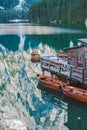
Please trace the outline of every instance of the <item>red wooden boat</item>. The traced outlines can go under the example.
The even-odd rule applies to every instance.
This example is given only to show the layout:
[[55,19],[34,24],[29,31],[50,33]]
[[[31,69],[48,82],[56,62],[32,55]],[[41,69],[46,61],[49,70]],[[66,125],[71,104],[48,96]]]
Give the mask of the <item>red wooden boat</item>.
[[39,62],[40,60],[40,55],[36,52],[32,52],[31,55],[31,61],[35,62]]
[[63,94],[69,97],[82,102],[87,102],[87,90],[80,88],[69,86],[62,86],[62,88]]
[[37,76],[39,80],[40,83],[46,87],[50,89],[57,90],[57,91],[60,90],[61,86],[62,85],[66,85],[66,83],[55,77],[48,76],[39,74],[37,74]]

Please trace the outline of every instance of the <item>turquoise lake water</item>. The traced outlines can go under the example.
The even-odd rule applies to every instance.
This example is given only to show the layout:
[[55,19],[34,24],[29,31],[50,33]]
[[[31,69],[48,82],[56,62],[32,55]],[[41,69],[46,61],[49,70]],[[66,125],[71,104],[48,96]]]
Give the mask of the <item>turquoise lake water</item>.
[[[87,128],[87,104],[86,104],[72,100],[63,96],[64,95],[56,94],[52,94],[52,92],[49,92],[42,87],[44,86],[42,86],[37,83],[38,81],[32,77],[33,83],[35,80],[35,84],[38,84],[37,87],[38,90],[41,95],[41,99],[35,95],[32,95],[32,91],[36,91],[34,89],[31,91],[30,91],[32,98],[32,104],[35,109],[36,110],[32,110],[29,102],[23,103],[20,93],[18,93],[18,99],[20,99],[22,103],[23,107],[24,105],[30,117],[33,117],[37,126],[35,130],[86,130]],[[14,33],[9,33],[9,31],[7,31],[5,34],[5,28],[2,28],[2,30],[0,36],[0,44],[4,46],[7,51],[12,52],[10,51],[15,52],[22,48],[24,52],[28,51],[28,49],[35,49],[39,50],[40,45],[41,43],[42,47],[47,45],[50,48],[56,50],[63,50],[63,48],[68,47],[69,47],[71,40],[75,46],[76,45],[78,44],[78,39],[83,38],[87,38],[87,32],[83,30],[76,30],[59,28],[59,31],[55,30],[55,28],[51,28],[53,29],[51,30],[48,28],[49,31],[46,33],[42,32],[42,31],[41,27],[38,27],[39,31],[41,29],[41,34],[37,31],[36,33],[33,27],[30,29],[34,31],[31,35],[30,30],[29,33],[28,34],[28,30],[26,31],[27,26],[23,25],[25,32],[22,33],[20,30],[18,33],[18,28],[16,31],[13,29],[10,30]],[[17,25],[15,26],[20,28],[20,25]],[[38,63],[35,63],[36,67]],[[47,31],[47,26],[46,29]],[[6,29],[9,30],[8,28]],[[21,44],[21,48],[20,46]]]
[[40,49],[38,48],[40,43],[44,44],[42,45],[47,45],[52,48],[56,50],[63,50],[63,48],[68,47],[69,47],[70,43],[71,40],[73,43],[73,45],[77,45],[78,41],[78,39],[82,38],[86,38],[87,35],[84,31],[84,33],[68,34],[58,34],[48,35],[50,34],[46,35],[40,35],[32,34],[34,35],[24,34],[19,34],[21,35],[15,34],[8,34],[0,35],[0,42],[4,47],[10,51],[17,51],[19,49],[19,45],[21,41],[23,42],[24,40],[24,49],[26,52],[29,48],[29,43],[30,45],[30,47],[33,49],[38,49],[36,50]]

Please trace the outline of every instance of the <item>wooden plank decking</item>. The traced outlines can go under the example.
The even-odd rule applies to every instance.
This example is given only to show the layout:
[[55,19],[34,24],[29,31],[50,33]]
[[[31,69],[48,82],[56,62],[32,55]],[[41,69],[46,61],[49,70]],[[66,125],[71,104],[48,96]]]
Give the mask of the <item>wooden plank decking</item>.
[[[41,61],[41,68],[43,72],[46,71],[50,72],[52,74],[59,75],[63,75],[67,77],[68,79],[72,79],[81,83],[87,83],[87,70],[85,70],[81,67],[77,67],[77,68],[74,67],[74,63],[70,62],[70,59],[68,63],[68,58],[67,60],[65,59],[55,58],[53,59],[49,58],[49,59],[45,57],[46,58],[42,58]],[[55,59],[57,60],[54,60]]]

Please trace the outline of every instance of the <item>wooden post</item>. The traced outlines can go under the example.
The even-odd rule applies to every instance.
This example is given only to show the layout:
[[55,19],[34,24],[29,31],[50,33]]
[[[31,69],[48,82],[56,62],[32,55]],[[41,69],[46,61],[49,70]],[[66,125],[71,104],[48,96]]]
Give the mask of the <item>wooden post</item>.
[[49,64],[49,72],[51,72],[50,67],[50,61]]
[[51,75],[50,65],[50,61],[48,65],[49,66],[48,69],[48,73],[49,71]]
[[41,70],[42,68],[42,59],[41,61]]
[[44,70],[42,66],[42,59],[41,62],[41,69],[44,76]]
[[42,72],[44,76],[44,69],[42,69]]
[[84,58],[83,57],[82,62],[83,69],[86,69],[86,59]]
[[86,60],[83,56],[82,63],[82,68],[83,66],[82,75],[82,83],[84,83],[84,72],[86,69]]
[[84,83],[84,68],[82,71],[82,83]]
[[53,79],[53,73],[50,73],[50,74]]
[[58,60],[58,53],[57,55],[57,62]]
[[59,73],[58,73],[60,76],[61,69],[61,65],[60,63],[59,69]]
[[74,59],[74,67],[77,68],[78,66],[78,59],[77,55]]
[[70,78],[71,80],[72,70],[72,66],[70,69]]

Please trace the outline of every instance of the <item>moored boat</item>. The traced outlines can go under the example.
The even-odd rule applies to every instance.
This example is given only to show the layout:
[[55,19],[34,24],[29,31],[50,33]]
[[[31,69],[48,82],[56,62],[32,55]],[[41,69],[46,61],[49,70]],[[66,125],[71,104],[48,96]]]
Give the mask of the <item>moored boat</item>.
[[54,90],[58,90],[56,91],[60,90],[61,86],[62,85],[66,85],[66,83],[55,77],[48,76],[40,74],[37,74],[38,79],[41,84],[48,88]]
[[31,55],[31,61],[36,62],[40,62],[40,55],[36,52],[32,52]]
[[75,87],[69,86],[62,86],[62,88],[63,94],[73,99],[83,102],[87,102],[87,90],[85,89]]

